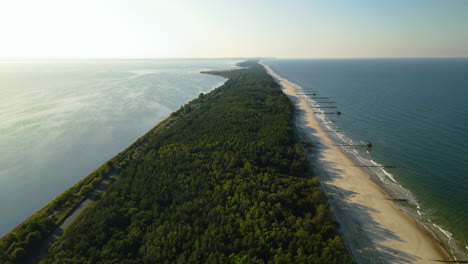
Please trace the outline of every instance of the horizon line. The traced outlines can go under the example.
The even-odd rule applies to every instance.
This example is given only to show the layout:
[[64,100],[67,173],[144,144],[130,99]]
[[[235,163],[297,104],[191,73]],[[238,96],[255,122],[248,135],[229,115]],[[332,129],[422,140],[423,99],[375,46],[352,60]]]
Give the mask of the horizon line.
[[208,59],[256,59],[260,60],[267,59],[433,59],[437,58],[444,59],[442,58],[451,59],[468,59],[468,56],[426,56],[386,57],[275,57],[271,56],[259,57],[246,56],[244,57],[0,57],[0,60],[166,60],[189,59],[199,60]]

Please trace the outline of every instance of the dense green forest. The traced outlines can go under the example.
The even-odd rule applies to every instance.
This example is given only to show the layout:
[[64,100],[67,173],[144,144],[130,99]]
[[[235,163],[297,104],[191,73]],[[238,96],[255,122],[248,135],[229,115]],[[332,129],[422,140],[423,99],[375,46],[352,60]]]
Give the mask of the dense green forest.
[[21,263],[25,256],[32,254],[39,244],[43,243],[47,238],[67,216],[71,213],[73,209],[89,195],[91,191],[99,185],[103,180],[114,168],[113,161],[110,160],[84,178],[50,202],[45,206],[11,231],[0,240],[0,264],[7,263]]
[[153,129],[137,141],[138,148],[130,148],[118,155],[116,165],[121,168],[118,180],[107,188],[106,193],[77,223],[66,230],[64,234],[53,243],[40,263],[290,263],[353,263],[337,231],[336,224],[332,221],[329,208],[316,178],[309,172],[302,148],[298,143],[293,130],[294,108],[280,88],[258,63],[250,61],[240,65],[249,68],[231,71],[210,72],[230,79],[224,85],[207,94],[202,94],[175,112],[157,129]]

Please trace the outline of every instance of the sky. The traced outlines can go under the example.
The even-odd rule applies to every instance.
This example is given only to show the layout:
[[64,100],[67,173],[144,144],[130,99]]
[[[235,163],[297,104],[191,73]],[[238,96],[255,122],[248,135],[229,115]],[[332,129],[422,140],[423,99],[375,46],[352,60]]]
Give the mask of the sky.
[[244,57],[314,58],[405,57],[468,57],[468,0],[321,0],[163,0],[0,0],[0,58],[30,57],[45,58],[189,58]]

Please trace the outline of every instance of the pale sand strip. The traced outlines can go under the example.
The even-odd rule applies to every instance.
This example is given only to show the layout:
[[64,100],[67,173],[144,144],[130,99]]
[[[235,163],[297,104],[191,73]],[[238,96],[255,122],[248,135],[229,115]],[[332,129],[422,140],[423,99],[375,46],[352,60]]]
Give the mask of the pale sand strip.
[[371,181],[369,175],[363,170],[355,165],[331,140],[321,128],[315,116],[314,112],[305,99],[299,96],[295,88],[287,81],[275,73],[267,66],[261,63],[267,71],[281,86],[284,92],[295,104],[297,115],[296,123],[299,134],[306,139],[314,144],[317,150],[309,153],[309,157],[314,159],[313,164],[322,183],[322,187],[329,198],[336,219],[339,224],[343,238],[358,263],[439,263],[434,260],[449,260],[448,255],[434,238],[423,229],[416,221],[400,210],[376,184]]

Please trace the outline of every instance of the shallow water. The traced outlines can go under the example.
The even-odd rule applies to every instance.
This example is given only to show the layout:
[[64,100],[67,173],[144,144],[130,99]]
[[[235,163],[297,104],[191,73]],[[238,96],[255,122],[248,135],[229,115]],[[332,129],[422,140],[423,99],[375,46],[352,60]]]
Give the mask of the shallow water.
[[345,147],[346,151],[361,163],[367,165],[394,165],[398,168],[375,168],[371,169],[379,183],[394,197],[408,199],[407,203],[400,203],[401,207],[431,228],[436,234],[454,249],[459,256],[467,257],[466,245],[468,240],[468,176],[467,172],[468,162],[468,59],[304,59],[296,60],[278,59],[264,61],[279,75],[298,85],[306,93],[317,91],[316,96],[328,97],[337,104],[319,103],[317,98],[314,103],[323,106],[338,106],[338,109],[323,109],[327,112],[342,111],[343,115],[317,115],[327,129],[340,131],[329,135],[339,144],[363,144],[370,140],[373,144],[373,148],[359,147]]
[[219,77],[199,73],[201,71],[233,68],[237,60],[230,59],[200,60],[120,60],[30,61],[24,60],[0,61],[0,237],[65,190],[122,150],[171,113],[203,92],[207,92],[222,84],[225,80]]

